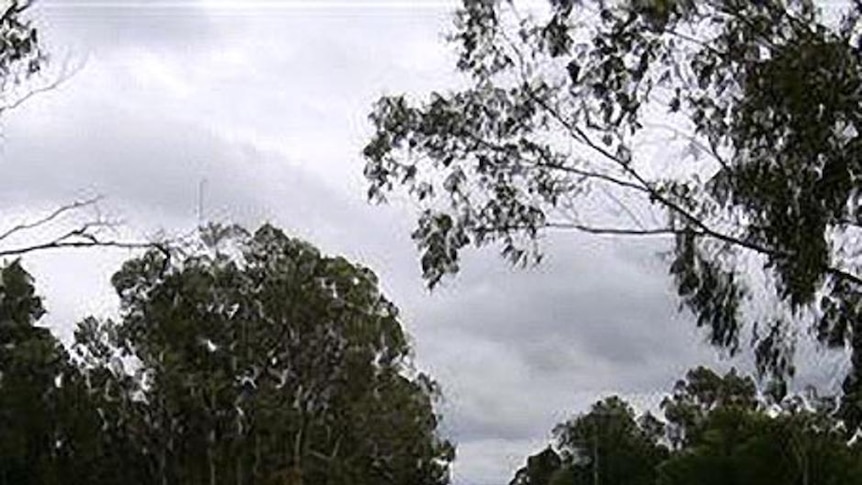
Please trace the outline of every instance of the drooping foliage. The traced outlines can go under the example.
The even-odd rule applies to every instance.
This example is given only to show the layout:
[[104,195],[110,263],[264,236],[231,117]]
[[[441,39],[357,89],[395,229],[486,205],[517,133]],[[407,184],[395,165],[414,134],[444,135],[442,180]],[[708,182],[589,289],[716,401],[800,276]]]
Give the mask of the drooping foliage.
[[517,264],[539,260],[541,236],[550,229],[569,229],[609,235],[667,236],[673,249],[668,266],[681,299],[708,332],[710,342],[733,353],[740,349],[741,329],[748,323],[760,374],[774,377],[776,391],[793,371],[794,336],[812,328],[824,344],[852,349],[854,365],[844,384],[844,415],[854,426],[862,422],[860,313],[859,210],[862,62],[859,38],[860,2],[696,0],[550,1],[541,9],[511,1],[464,0],[450,36],[465,83],[461,89],[433,93],[421,101],[398,95],[380,98],[370,116],[376,131],[364,150],[370,198],[378,200],[401,188],[422,206],[414,236],[420,250],[423,273],[431,287],[458,268],[460,251],[471,245],[499,244],[504,256]]

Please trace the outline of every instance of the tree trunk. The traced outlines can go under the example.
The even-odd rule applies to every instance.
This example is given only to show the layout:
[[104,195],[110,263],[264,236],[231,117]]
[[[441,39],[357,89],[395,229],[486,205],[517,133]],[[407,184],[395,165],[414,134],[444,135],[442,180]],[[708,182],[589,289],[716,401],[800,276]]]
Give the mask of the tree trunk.
[[209,481],[209,485],[216,485],[216,470],[213,449],[215,442],[214,432],[211,429],[210,434],[208,441],[207,452],[207,458]]

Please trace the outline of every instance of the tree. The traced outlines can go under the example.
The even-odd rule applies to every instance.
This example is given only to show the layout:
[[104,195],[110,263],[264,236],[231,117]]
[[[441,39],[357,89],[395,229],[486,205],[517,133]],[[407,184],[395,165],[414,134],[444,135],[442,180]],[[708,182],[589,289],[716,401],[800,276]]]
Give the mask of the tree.
[[7,0],[0,10],[0,90],[3,94],[3,102],[0,106],[0,112],[16,107],[29,96],[29,92],[22,96],[14,92],[17,87],[40,72],[47,60],[47,56],[38,40],[38,31],[31,21],[26,19],[25,15],[32,5],[31,1]]
[[533,456],[528,457],[526,466],[518,470],[509,485],[549,485],[553,477],[559,473],[562,467],[562,461],[560,457],[552,447],[548,446],[547,448]]
[[94,479],[96,470],[105,464],[99,454],[100,426],[97,412],[90,399],[82,377],[61,345],[46,328],[37,326],[36,322],[44,313],[41,300],[35,293],[31,277],[16,261],[0,269],[0,437],[0,484],[44,485],[68,483],[104,483]]
[[46,329],[35,327],[34,323],[44,312],[39,298],[35,297],[27,273],[16,263],[3,269],[0,306],[0,430],[4,436],[0,450],[0,483],[48,483],[46,475],[52,475],[52,443],[56,434],[51,416],[53,395],[56,391],[54,382],[60,373],[63,362],[57,344]]
[[685,379],[677,381],[671,394],[663,399],[661,405],[668,423],[667,435],[674,449],[692,445],[703,433],[704,424],[711,411],[720,408],[736,408],[745,411],[754,411],[761,407],[753,378],[738,376],[736,371],[732,370],[722,377],[706,367],[702,366],[687,372]]
[[795,484],[802,485],[825,484],[862,484],[862,472],[857,451],[847,444],[846,436],[832,414],[790,404],[792,400],[786,400],[787,406],[775,416],[770,416],[762,405],[754,408],[727,401],[717,403],[707,411],[698,425],[697,433],[690,435],[684,447],[679,449],[665,462],[658,467],[658,485],[711,484]]
[[[325,256],[309,244],[286,236],[268,224],[251,235],[237,227],[211,227],[203,232],[200,247],[180,255],[153,250],[126,263],[112,280],[121,300],[122,318],[118,322],[86,320],[78,333],[83,357],[106,384],[122,392],[108,427],[132,442],[147,483],[196,483],[241,485],[246,483],[407,484],[439,484],[448,482],[448,465],[455,455],[453,447],[436,433],[439,419],[432,406],[440,391],[430,378],[411,369],[410,348],[399,321],[397,308],[379,292],[375,274],[340,257]],[[120,351],[138,363],[133,386],[115,382],[107,370]]]
[[[522,12],[514,2],[464,0],[450,38],[459,51],[457,67],[467,80],[466,87],[417,102],[398,95],[380,98],[370,117],[377,130],[364,150],[370,198],[383,201],[388,193],[402,188],[423,206],[413,236],[420,250],[423,273],[432,288],[445,274],[457,272],[460,252],[469,245],[501,244],[503,256],[520,265],[540,259],[539,238],[549,230],[564,229],[619,236],[668,237],[673,247],[669,268],[683,303],[697,315],[697,325],[708,329],[710,342],[732,353],[738,351],[741,328],[749,325],[759,372],[779,380],[793,375],[793,337],[799,328],[813,328],[822,343],[853,350],[853,369],[845,380],[842,414],[854,428],[862,421],[862,336],[858,328],[862,277],[859,258],[860,204],[860,55],[858,40],[862,3],[851,1],[839,22],[830,22],[813,0],[631,0],[622,2],[553,0],[539,17]],[[595,206],[620,209],[618,217]],[[776,310],[762,311],[767,298]]]
[[510,485],[583,485],[635,483],[669,485],[711,484],[732,485],[737,484],[792,485],[862,484],[862,463],[858,444],[849,444],[841,422],[835,416],[836,400],[811,393],[807,396],[793,395],[774,405],[755,392],[754,379],[730,371],[722,377],[708,368],[699,367],[688,372],[663,401],[664,422],[646,412],[636,420],[630,406],[619,398],[613,397],[596,402],[590,411],[555,427],[555,445],[527,459],[527,466],[517,471]]
[[373,272],[339,257],[326,257],[310,244],[288,237],[269,225],[251,234],[239,228],[211,227],[202,232],[201,245],[168,252],[154,249],[127,262],[112,279],[121,299],[120,321],[87,318],[77,325],[72,356],[46,329],[35,324],[45,311],[28,274],[17,261],[0,270],[0,453],[0,484],[45,485],[80,482],[97,485],[198,483],[205,484],[403,484],[436,485],[447,483],[455,448],[438,434],[439,417],[433,406],[441,393],[434,380],[413,368],[410,347],[399,322],[397,308],[380,293]]
[[[650,485],[654,483],[656,466],[666,457],[667,449],[659,443],[663,430],[657,421],[648,414],[637,421],[629,404],[615,396],[595,403],[589,412],[557,425],[554,430],[556,451],[550,447],[538,454],[528,458],[527,466],[517,471],[511,485]],[[660,432],[655,433],[657,424]]]

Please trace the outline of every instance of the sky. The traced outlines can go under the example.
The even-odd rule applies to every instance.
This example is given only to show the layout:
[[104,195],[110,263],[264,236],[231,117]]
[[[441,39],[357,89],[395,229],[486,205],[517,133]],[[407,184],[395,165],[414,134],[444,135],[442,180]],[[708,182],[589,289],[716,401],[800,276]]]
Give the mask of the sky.
[[[372,129],[366,118],[374,101],[384,94],[406,93],[417,96],[458,86],[453,51],[444,41],[455,2],[342,1],[101,1],[41,0],[32,13],[53,60],[47,76],[69,76],[58,88],[37,96],[0,118],[1,208],[10,224],[85,196],[104,195],[100,210],[124,221],[123,234],[139,237],[187,232],[201,221],[238,222],[251,229],[267,221],[322,248],[371,267],[380,277],[385,292],[403,311],[403,323],[412,337],[418,365],[437,379],[443,388],[443,432],[457,443],[458,456],[453,469],[455,485],[506,484],[528,456],[547,445],[553,425],[584,410],[599,397],[619,393],[641,408],[652,408],[687,369],[701,364],[724,368],[747,363],[719,359],[686,313],[680,313],[660,251],[668,249],[661,242],[604,239],[563,232],[546,237],[544,264],[527,270],[512,269],[491,250],[468,253],[461,273],[430,293],[421,280],[417,254],[409,235],[416,217],[410,205],[398,200],[384,207],[366,202],[360,152]],[[77,321],[88,315],[105,316],[117,310],[108,278],[131,253],[125,249],[37,254],[25,259],[50,310],[44,322],[67,341]],[[802,372],[801,381],[834,384],[840,363],[835,358],[818,353],[817,365]]]

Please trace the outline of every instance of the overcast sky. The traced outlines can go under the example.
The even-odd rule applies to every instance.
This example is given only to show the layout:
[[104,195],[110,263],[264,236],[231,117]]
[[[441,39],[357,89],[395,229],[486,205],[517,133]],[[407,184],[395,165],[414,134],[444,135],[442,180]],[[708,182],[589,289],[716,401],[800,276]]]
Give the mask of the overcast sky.
[[[621,393],[642,407],[652,407],[686,369],[699,364],[720,365],[687,315],[680,313],[658,251],[665,249],[660,243],[618,241],[561,233],[547,239],[545,264],[527,272],[510,268],[491,251],[469,254],[462,273],[431,294],[424,289],[410,233],[414,214],[405,206],[374,207],[366,203],[360,151],[371,130],[366,117],[374,100],[385,93],[427,93],[456,85],[453,56],[441,37],[450,24],[453,2],[275,1],[197,2],[191,1],[41,1],[34,12],[58,70],[64,64],[79,70],[57,89],[34,98],[2,119],[0,198],[6,222],[94,193],[108,196],[101,208],[125,220],[127,229],[138,235],[189,230],[197,225],[201,190],[204,219],[255,226],[267,220],[323,248],[368,265],[379,274],[388,295],[401,307],[421,366],[439,380],[444,390],[444,431],[457,442],[456,485],[505,485],[527,455],[546,446],[552,426],[608,393]],[[50,311],[46,320],[58,334],[67,338],[75,321],[88,314],[107,315],[116,307],[108,278],[129,255],[127,251],[42,254],[27,259]],[[836,368],[822,365],[812,372],[821,380]]]

